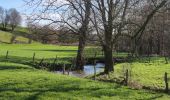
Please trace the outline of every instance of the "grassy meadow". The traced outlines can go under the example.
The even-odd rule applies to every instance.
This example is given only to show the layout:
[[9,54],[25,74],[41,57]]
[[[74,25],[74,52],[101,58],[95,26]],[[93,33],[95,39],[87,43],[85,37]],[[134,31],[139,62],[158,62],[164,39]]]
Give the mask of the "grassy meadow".
[[[36,69],[22,62],[28,62],[32,60],[33,53],[35,52],[37,61],[43,57],[49,59],[54,59],[56,55],[61,58],[71,58],[75,56],[77,51],[77,46],[57,46],[51,45],[33,44],[29,45],[15,44],[1,44],[0,47],[0,100],[11,100],[11,98],[14,100],[57,100],[55,99],[64,100],[73,99],[77,100],[88,99],[104,99],[108,100],[112,99],[117,100],[133,100],[137,99],[144,100],[156,99],[161,100],[169,100],[170,96],[163,93],[159,93],[153,92],[146,90],[141,90],[131,89],[127,87],[122,86],[115,83],[110,83],[88,80],[90,79],[82,79],[65,75],[60,75],[58,74]],[[158,76],[162,80],[164,69],[165,71],[164,67],[168,69],[168,65],[164,66],[164,65],[159,65],[163,67],[159,67],[160,70],[156,69],[158,66],[154,65],[154,62],[152,65],[147,63],[145,64],[136,61],[132,63],[133,67],[133,71],[135,71],[137,81],[142,82],[147,84],[146,82],[150,83],[150,81],[156,84]],[[116,64],[116,70],[114,74],[120,75],[121,71],[121,66],[125,66],[129,64],[126,63]],[[7,50],[9,53],[8,60],[4,60]],[[150,74],[149,78],[147,74],[146,75],[147,71],[154,71]],[[154,78],[153,79],[152,75],[158,74],[156,73],[160,73]],[[148,68],[144,66],[148,64]],[[160,64],[164,63],[160,61]],[[145,75],[141,76],[141,73]],[[138,67],[139,63],[141,65]],[[122,55],[124,54],[119,54]]]
[[[66,63],[68,60],[76,57],[77,50],[77,46],[66,46],[46,45],[35,42],[32,44],[9,44],[11,36],[11,33],[0,31],[0,40],[3,44],[0,44],[0,100],[61,100],[96,100],[100,99],[101,100],[149,100],[153,99],[160,100],[169,100],[170,96],[167,94],[151,91],[140,89],[134,89],[117,84],[113,82],[109,82],[94,81],[90,79],[83,79],[70,76],[57,74],[52,72],[49,72],[45,70],[36,69],[32,66],[31,66],[33,54],[35,53],[35,59],[38,63],[43,57],[47,62],[53,62],[56,57],[57,56],[61,62]],[[115,72],[110,74],[110,78],[109,79],[103,76],[98,76],[98,80],[121,80],[123,76],[125,69],[131,70],[131,76],[130,78],[134,86],[144,86],[156,89],[164,89],[163,76],[165,71],[170,73],[170,64],[165,64],[164,58],[158,57],[156,58],[152,58],[149,64],[147,58],[141,61],[139,60],[134,60],[129,63],[120,63],[115,65]],[[97,57],[102,57],[102,53],[100,48],[96,47],[92,47],[88,46],[85,51],[85,56],[89,58],[94,56],[97,51]],[[126,57],[128,53],[114,53],[114,57]],[[18,41],[28,41],[28,39],[18,34]],[[6,54],[8,50],[8,57],[6,60]],[[24,29],[21,31],[25,31]]]
[[142,100],[149,100],[153,99],[162,100],[169,100],[170,96],[167,95],[162,93],[157,93],[149,91],[141,90],[136,90],[113,83],[107,83],[86,79],[82,79],[65,75],[62,75],[41,70],[38,70],[26,65],[13,63],[3,62],[1,62],[0,65],[0,100],[53,100],[99,100],[97,99],[104,100],[137,100],[135,99]]

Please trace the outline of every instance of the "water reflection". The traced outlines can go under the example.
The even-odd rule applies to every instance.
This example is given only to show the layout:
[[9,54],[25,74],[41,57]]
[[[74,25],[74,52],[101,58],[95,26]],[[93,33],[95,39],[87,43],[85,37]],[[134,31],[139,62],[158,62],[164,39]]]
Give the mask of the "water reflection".
[[[88,75],[94,74],[94,65],[85,65],[84,68],[84,72],[87,76]],[[97,73],[100,72],[104,71],[104,64],[100,63],[97,63],[96,66],[96,71]]]
[[[69,72],[69,75],[79,77],[85,77],[89,75],[93,75],[94,73],[94,65],[85,65],[84,68],[85,69],[81,72],[73,71]],[[97,63],[96,66],[96,73],[103,72],[104,70],[104,66],[106,66],[102,63]],[[58,73],[62,74],[62,71],[55,71]],[[66,73],[67,75],[67,72]]]

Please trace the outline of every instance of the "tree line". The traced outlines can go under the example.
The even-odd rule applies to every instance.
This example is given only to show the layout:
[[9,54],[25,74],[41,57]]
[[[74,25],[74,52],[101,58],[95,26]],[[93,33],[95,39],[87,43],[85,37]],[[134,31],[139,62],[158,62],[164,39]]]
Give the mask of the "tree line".
[[37,24],[27,23],[27,28],[30,34],[29,35],[30,42],[28,43],[32,43],[32,40],[34,40],[44,44],[71,44],[69,45],[77,43],[78,37],[77,35],[68,31],[66,31],[68,30],[64,28],[60,29],[55,29],[54,27],[46,25],[41,25]]
[[103,49],[104,53],[105,65],[105,73],[110,73],[108,72],[114,71],[113,52],[114,50],[118,50],[121,48],[125,48],[125,50],[131,52],[132,56],[133,54],[138,55],[142,49],[143,54],[147,47],[149,51],[146,52],[151,52],[154,45],[150,46],[154,40],[153,36],[149,35],[152,33],[157,33],[156,30],[157,22],[153,21],[156,19],[154,17],[159,15],[158,12],[163,11],[169,4],[169,0],[61,0],[30,0],[26,0],[26,4],[34,8],[34,16],[31,16],[32,22],[48,21],[48,26],[54,26],[58,28],[64,27],[70,32],[78,35],[78,42],[79,42],[77,55],[76,66],[76,70],[82,70],[85,63],[84,50],[87,43],[88,37],[91,33],[98,37],[93,41],[97,41]]

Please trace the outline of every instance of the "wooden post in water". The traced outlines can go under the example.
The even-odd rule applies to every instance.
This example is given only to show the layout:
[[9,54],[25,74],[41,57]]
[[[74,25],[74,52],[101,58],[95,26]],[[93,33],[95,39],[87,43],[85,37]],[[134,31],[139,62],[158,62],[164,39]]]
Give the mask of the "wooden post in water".
[[7,51],[6,54],[6,59],[8,59],[9,51]]
[[65,63],[63,66],[63,76],[65,73]]
[[168,73],[166,71],[164,76],[165,86],[165,92],[168,93],[169,92],[168,81]]
[[36,56],[35,52],[34,52],[32,60],[34,65],[35,62],[35,54]]
[[125,75],[125,84],[127,87],[128,83],[128,79],[129,73],[127,68]]

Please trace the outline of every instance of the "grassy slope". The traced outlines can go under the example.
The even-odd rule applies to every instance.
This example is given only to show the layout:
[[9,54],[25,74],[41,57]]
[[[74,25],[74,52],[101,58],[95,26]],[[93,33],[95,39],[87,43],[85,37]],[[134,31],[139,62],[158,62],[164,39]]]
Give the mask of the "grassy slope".
[[[144,58],[143,60],[138,60],[134,61],[131,63],[125,63],[117,64],[115,67],[115,72],[110,74],[111,78],[108,80],[113,80],[118,79],[123,80],[122,76],[123,77],[126,70],[127,69],[131,72],[130,81],[133,83],[131,84],[139,87],[143,87],[142,86],[148,87],[152,89],[164,89],[165,87],[164,78],[164,74],[165,72],[169,73],[168,75],[169,81],[170,84],[170,63],[169,64],[165,64],[165,59],[162,57],[153,57],[152,59],[151,57],[151,62],[147,62],[149,61],[148,58]],[[103,76],[98,77],[102,79],[103,79]]]
[[[0,31],[0,41],[4,43],[10,43],[10,40],[12,36],[12,33],[8,32]],[[21,36],[17,36],[16,40],[18,41],[27,43],[28,41],[28,39]]]
[[[6,44],[10,43],[10,40],[13,34],[14,35],[18,37],[15,39],[15,40],[22,43],[28,43],[29,39],[26,37],[30,34],[27,28],[18,26],[18,28],[17,26],[12,34],[10,30],[11,30],[11,27],[7,27],[7,30],[9,31],[4,31],[0,30],[0,43],[3,42],[1,43],[6,43]],[[33,43],[38,43],[35,41],[33,41]],[[2,27],[1,25],[0,28]]]
[[112,99],[117,100],[121,99],[125,100],[129,99],[130,100],[139,99],[148,100],[153,99],[164,100],[168,100],[169,98],[170,97],[164,94],[158,94],[142,90],[136,90],[128,89],[127,87],[123,87],[113,83],[106,83],[95,81],[84,79],[74,78],[76,77],[65,76],[44,71],[37,70],[28,66],[24,65],[11,63],[1,62],[0,65],[0,100],[35,100],[33,99],[40,100],[56,100],[58,99],[63,100],[67,99],[83,100],[81,99],[88,100],[93,99],[110,100]]

